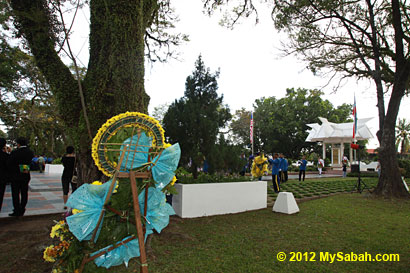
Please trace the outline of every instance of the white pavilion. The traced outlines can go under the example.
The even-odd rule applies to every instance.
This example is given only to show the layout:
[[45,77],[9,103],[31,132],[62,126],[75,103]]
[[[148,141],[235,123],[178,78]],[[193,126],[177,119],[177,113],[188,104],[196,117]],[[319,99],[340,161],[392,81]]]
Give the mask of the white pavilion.
[[[349,144],[349,158],[350,162],[353,162],[353,153],[350,144],[352,142],[353,126],[353,122],[347,123],[340,123],[338,124],[330,122],[325,118],[319,117],[321,124],[316,123],[312,124],[306,124],[312,129],[308,130],[309,135],[306,139],[306,142],[321,142],[323,149],[323,159],[326,159],[326,145],[331,144],[331,167],[341,167],[345,144]],[[373,136],[366,124],[369,121],[374,118],[366,118],[362,119],[357,119],[357,125],[356,140],[367,140],[374,137]]]

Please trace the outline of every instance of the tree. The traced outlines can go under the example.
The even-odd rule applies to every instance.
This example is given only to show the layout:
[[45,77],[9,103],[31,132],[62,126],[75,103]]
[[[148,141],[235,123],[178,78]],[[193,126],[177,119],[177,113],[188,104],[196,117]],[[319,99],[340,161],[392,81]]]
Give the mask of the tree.
[[233,114],[232,120],[229,126],[232,133],[234,137],[233,138],[233,142],[239,144],[246,146],[250,145],[250,120],[251,112],[246,110],[245,108],[241,108],[240,110],[236,110],[234,116]]
[[398,124],[396,127],[396,146],[399,147],[400,145],[400,154],[403,155],[407,152],[408,152],[410,145],[410,123],[407,122],[406,119],[400,119],[398,120]]
[[213,148],[213,154],[218,156],[211,157],[212,162],[209,162],[211,166],[215,171],[219,171],[225,173],[239,174],[244,168],[247,163],[247,157],[240,155],[244,155],[244,149],[240,145],[234,144],[230,141],[225,138],[224,134],[221,133],[218,138],[217,142]]
[[[144,56],[159,57],[158,47],[167,47],[178,44],[187,37],[167,34],[166,29],[172,26],[172,11],[169,1],[143,0],[131,1],[113,1],[93,0],[89,1],[90,9],[90,57],[86,75],[79,85],[67,66],[61,60],[57,50],[65,43],[70,30],[59,17],[61,6],[67,1],[32,0],[34,1],[10,0],[10,6],[14,17],[13,21],[19,36],[24,38],[31,53],[35,58],[36,64],[46,79],[56,99],[57,109],[70,133],[79,147],[80,181],[93,181],[101,175],[94,166],[90,155],[92,136],[106,119],[116,114],[127,111],[138,111],[146,113],[150,97],[144,91]],[[80,1],[76,3],[81,6]]]
[[[389,197],[393,196],[409,198],[409,194],[402,183],[395,154],[395,125],[402,97],[408,92],[410,73],[409,31],[410,23],[410,8],[406,1],[394,0],[373,1],[369,0],[339,1],[327,0],[323,1],[309,0],[305,1],[291,0],[287,1],[275,0],[273,6],[272,15],[276,28],[287,33],[290,40],[284,44],[284,53],[300,55],[308,63],[308,68],[315,73],[332,73],[333,77],[339,75],[341,81],[346,78],[353,77],[361,79],[365,78],[373,81],[376,87],[379,127],[377,135],[380,145],[379,151],[381,164],[381,176],[375,191],[376,195]],[[252,0],[240,1],[239,7],[234,8],[234,17],[229,23],[233,24],[242,16],[248,17],[252,14],[257,14],[257,9],[253,4]],[[228,1],[205,0],[205,6],[211,14],[217,5],[227,4]],[[390,95],[386,110],[384,98],[387,89]]]
[[[379,130],[377,134],[380,145],[379,149],[382,173],[375,191],[376,195],[404,197],[410,196],[403,186],[398,168],[395,145],[395,126],[401,100],[407,89],[410,76],[410,55],[408,49],[410,37],[408,31],[410,24],[409,7],[405,2],[396,0],[388,1],[367,1],[275,1],[274,17],[276,28],[288,32],[290,40],[288,46],[289,50],[300,55],[309,63],[309,67],[312,71],[317,72],[327,69],[346,77],[368,78],[373,80],[376,86],[377,102],[379,117]],[[384,98],[385,88],[391,88],[390,98],[386,112]]]
[[292,88],[287,90],[286,96],[280,99],[272,97],[268,98],[262,98],[255,101],[255,127],[261,142],[261,147],[263,151],[271,153],[282,153],[291,158],[298,158],[302,150],[314,151],[318,148],[316,144],[305,142],[309,128],[306,124],[318,122],[318,117],[324,117],[332,122],[339,123],[347,121],[351,112],[351,105],[343,104],[335,108],[328,100],[322,100],[321,96],[323,92],[316,90],[309,90],[300,88],[296,90]]
[[166,134],[171,142],[179,142],[182,151],[181,158],[181,164],[187,164],[192,161],[191,168],[192,172],[195,178],[197,177],[197,169],[205,158],[210,162],[215,162],[212,158],[216,156],[213,148],[216,143],[217,138],[220,128],[224,127],[226,123],[231,117],[228,106],[223,105],[223,96],[218,96],[217,91],[218,87],[217,80],[219,76],[219,71],[211,73],[209,68],[206,68],[200,55],[195,63],[195,69],[192,74],[186,79],[184,96],[171,104],[163,119],[164,127]]
[[9,139],[13,140],[20,136],[25,136],[29,140],[33,150],[37,153],[43,153],[55,157],[60,156],[63,152],[63,142],[66,138],[65,132],[61,119],[55,112],[55,100],[50,91],[49,87],[41,73],[36,66],[32,57],[21,51],[18,47],[12,46],[5,39],[1,39],[1,49],[0,54],[1,70],[0,91],[0,112],[4,126],[7,128]]
[[167,103],[163,104],[162,104],[155,107],[154,108],[152,115],[152,117],[153,117],[159,121],[162,126],[163,123],[163,119],[169,107],[169,104]]

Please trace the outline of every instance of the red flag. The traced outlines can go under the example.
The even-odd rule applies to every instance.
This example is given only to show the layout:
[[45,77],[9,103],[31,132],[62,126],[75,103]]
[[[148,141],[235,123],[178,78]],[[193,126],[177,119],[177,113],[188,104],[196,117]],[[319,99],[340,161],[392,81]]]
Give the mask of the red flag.
[[250,142],[253,143],[253,112],[251,112],[250,127]]
[[353,138],[355,141],[355,139],[357,132],[357,114],[356,103],[355,94],[354,96],[354,102],[353,109],[353,113],[352,113],[354,118],[353,127]]

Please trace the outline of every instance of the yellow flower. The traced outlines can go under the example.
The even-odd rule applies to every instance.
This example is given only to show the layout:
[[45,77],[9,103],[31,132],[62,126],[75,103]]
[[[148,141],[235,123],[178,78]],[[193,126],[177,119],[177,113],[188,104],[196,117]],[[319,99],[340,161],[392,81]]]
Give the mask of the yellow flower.
[[177,180],[176,176],[174,176],[170,184],[173,185],[174,185]]
[[45,249],[43,253],[43,259],[48,262],[55,262],[55,258],[54,258],[56,254],[55,255],[54,245],[51,245]]
[[173,145],[169,143],[164,143],[163,147],[166,149],[167,148]]
[[99,181],[95,181],[91,183],[94,185],[102,185],[103,183]]
[[75,214],[77,214],[83,212],[83,210],[73,209],[72,208],[72,213]]
[[115,181],[117,182],[115,187],[113,193],[117,193],[117,191],[119,187],[119,180]]
[[57,232],[61,227],[61,226],[58,222],[57,224],[53,226],[51,230],[50,237],[53,238],[56,236],[57,236]]

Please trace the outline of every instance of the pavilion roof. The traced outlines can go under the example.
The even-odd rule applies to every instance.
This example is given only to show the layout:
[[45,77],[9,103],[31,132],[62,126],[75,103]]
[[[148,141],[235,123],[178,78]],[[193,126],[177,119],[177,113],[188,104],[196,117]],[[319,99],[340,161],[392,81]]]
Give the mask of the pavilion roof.
[[[308,137],[306,138],[306,142],[316,142],[339,143],[343,142],[347,143],[352,141],[353,127],[353,122],[347,123],[334,123],[330,122],[325,118],[319,117],[321,124],[316,123],[312,124],[307,124],[310,128]],[[374,137],[373,136],[366,124],[369,121],[374,118],[366,118],[362,119],[357,119],[357,125],[356,140],[366,140]]]

